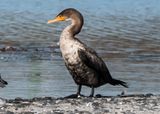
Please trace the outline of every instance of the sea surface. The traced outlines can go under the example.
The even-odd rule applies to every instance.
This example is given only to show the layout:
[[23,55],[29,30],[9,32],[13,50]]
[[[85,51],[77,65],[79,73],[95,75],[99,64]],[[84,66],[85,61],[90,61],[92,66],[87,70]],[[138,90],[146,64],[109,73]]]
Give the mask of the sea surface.
[[[107,84],[96,89],[94,94],[101,94],[107,96],[114,96],[120,94],[124,91],[128,94],[143,94],[147,93],[160,94],[160,12],[160,0],[0,0],[0,72],[3,78],[9,83],[5,88],[0,88],[0,97],[5,98],[17,98],[15,97],[30,98],[43,96],[62,97],[75,93],[77,89],[76,85],[67,70],[62,59],[58,43],[61,32],[69,23],[68,22],[64,22],[47,25],[47,20],[54,18],[57,14],[66,8],[72,7],[77,9],[83,14],[85,22],[81,32],[77,37],[83,42],[96,50],[100,57],[102,57],[111,73],[113,77],[127,82],[129,86],[129,89],[119,86],[114,86]],[[82,87],[82,94],[86,95],[90,95],[90,88],[86,87]]]

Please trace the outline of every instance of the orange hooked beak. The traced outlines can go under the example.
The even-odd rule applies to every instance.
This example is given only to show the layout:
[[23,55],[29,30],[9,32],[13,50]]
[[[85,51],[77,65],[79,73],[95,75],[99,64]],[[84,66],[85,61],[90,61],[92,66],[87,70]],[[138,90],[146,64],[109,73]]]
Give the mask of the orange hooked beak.
[[64,21],[68,18],[64,16],[58,16],[54,19],[50,20],[48,20],[47,24],[48,22],[48,24],[57,22],[61,21]]

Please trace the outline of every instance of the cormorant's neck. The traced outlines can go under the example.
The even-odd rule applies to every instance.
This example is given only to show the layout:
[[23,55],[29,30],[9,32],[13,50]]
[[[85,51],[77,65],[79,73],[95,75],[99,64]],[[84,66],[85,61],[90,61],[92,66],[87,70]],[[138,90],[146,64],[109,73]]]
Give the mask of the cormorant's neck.
[[67,35],[66,34],[71,38],[75,38],[73,37],[80,32],[83,25],[83,17],[77,18],[79,17],[74,17],[69,20],[71,20],[71,24],[64,29],[62,33],[63,34]]

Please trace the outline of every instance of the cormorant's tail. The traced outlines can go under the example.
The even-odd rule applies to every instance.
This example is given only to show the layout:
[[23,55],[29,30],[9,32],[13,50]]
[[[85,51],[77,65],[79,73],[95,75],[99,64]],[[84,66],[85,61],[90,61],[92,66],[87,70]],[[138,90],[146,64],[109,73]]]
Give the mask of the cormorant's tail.
[[112,79],[109,83],[112,85],[121,85],[127,88],[128,88],[128,86],[126,82],[120,80],[114,79]]

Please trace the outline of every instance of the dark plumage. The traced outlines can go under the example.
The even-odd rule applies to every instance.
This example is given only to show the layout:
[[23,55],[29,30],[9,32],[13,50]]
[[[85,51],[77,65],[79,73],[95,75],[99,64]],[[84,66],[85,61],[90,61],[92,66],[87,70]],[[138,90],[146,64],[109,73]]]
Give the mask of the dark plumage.
[[60,47],[65,63],[66,66],[73,78],[75,82],[78,86],[77,95],[80,95],[81,87],[83,85],[93,88],[92,89],[90,96],[93,96],[94,94],[94,88],[101,86],[107,83],[108,83],[115,86],[116,85],[121,85],[125,87],[128,87],[126,83],[127,82],[125,82],[112,78],[110,73],[106,65],[103,61],[97,54],[94,50],[88,47],[74,36],[80,32],[83,25],[83,17],[80,12],[72,8],[68,8],[70,9],[66,9],[59,14],[58,14],[54,20],[49,20],[48,23],[52,23],[56,22],[61,21],[71,20],[71,25],[67,26],[63,31],[60,37]]
[[2,88],[6,86],[8,83],[4,80],[1,78],[1,73],[0,76],[0,87],[2,87]]

